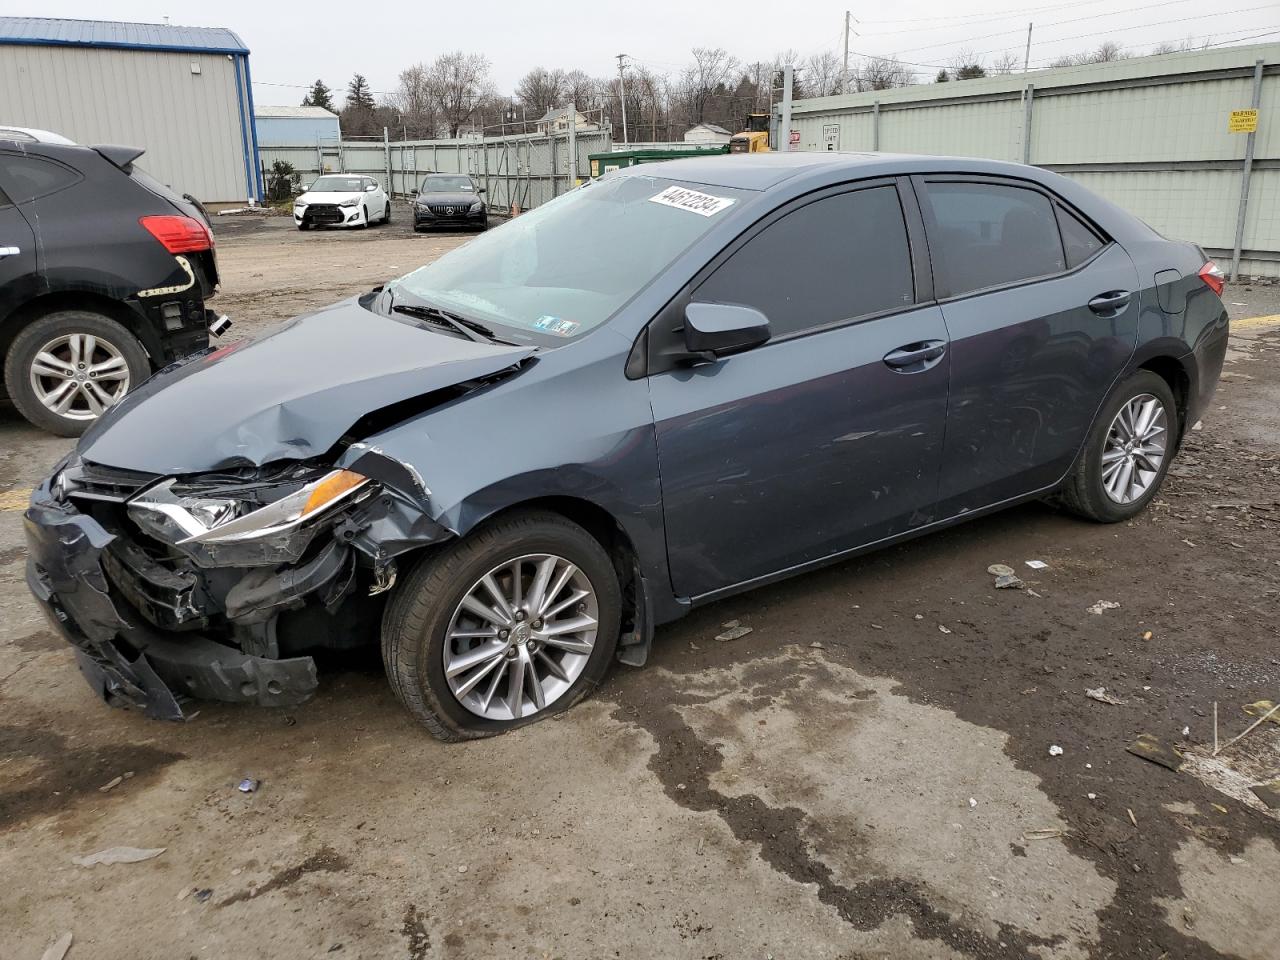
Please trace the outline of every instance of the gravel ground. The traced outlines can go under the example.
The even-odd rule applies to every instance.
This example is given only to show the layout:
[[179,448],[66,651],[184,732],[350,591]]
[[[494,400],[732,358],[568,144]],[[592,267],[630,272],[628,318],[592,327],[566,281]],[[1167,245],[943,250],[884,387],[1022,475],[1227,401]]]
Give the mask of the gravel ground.
[[[29,487],[67,447],[0,408],[0,877],[0,956],[35,959],[57,934],[74,933],[70,957],[578,958],[1241,958],[1274,960],[1280,940],[1280,825],[1240,783],[1280,767],[1280,725],[1263,724],[1222,767],[1206,759],[1215,701],[1224,740],[1248,725],[1242,705],[1280,697],[1280,286],[1229,287],[1235,339],[1214,409],[1190,437],[1159,500],[1141,518],[1120,527],[1090,525],[1035,504],[714,605],[660,631],[649,667],[615,669],[597,695],[562,718],[492,740],[446,747],[409,723],[383,682],[376,653],[324,666],[319,697],[289,713],[210,704],[188,725],[166,725],[100,705],[78,675],[69,649],[46,628],[24,587],[21,511]],[[411,235],[398,208],[394,225],[357,232],[297,233],[286,219],[218,222],[224,290],[215,303],[236,321],[233,339],[409,270],[465,239]],[[1181,744],[1194,759],[1177,774],[1124,752],[1140,732]],[[71,858],[119,845],[165,850],[146,862],[80,867]],[[992,590],[991,562],[1013,564],[1036,592]],[[754,629],[735,643],[713,639],[731,618]],[[1123,703],[1106,705],[1084,695],[1099,685]],[[262,781],[256,794],[236,792],[245,775]],[[1090,614],[1099,599],[1120,606]]]

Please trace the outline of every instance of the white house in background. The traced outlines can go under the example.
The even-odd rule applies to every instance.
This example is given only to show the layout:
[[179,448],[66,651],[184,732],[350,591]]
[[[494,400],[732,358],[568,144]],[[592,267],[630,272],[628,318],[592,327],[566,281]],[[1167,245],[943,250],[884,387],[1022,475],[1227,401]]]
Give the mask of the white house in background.
[[[551,109],[542,117],[535,122],[538,133],[563,133],[568,131],[570,127],[570,113],[568,107]],[[575,125],[577,130],[593,131],[599,129],[599,125],[588,120],[586,116],[579,112],[575,112]]]
[[731,132],[715,124],[703,123],[690,128],[683,137],[685,143],[706,144],[728,144],[732,136]]

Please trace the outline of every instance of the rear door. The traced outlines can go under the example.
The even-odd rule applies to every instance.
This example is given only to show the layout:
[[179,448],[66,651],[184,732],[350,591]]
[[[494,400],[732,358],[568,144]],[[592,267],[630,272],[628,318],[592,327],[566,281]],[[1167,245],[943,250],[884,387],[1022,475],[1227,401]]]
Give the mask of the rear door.
[[[22,213],[0,186],[0,320],[27,301],[40,293],[37,251],[34,232]],[[0,153],[0,165],[4,160],[4,155]]]
[[951,340],[950,407],[939,494],[940,520],[1047,487],[1060,479],[1070,466],[1101,403],[1133,351],[1136,341],[1140,283],[1128,253],[1050,192],[1026,181],[973,177],[928,177],[915,179],[927,226],[938,295]]
[[[651,374],[649,381],[656,427],[670,565],[677,595],[699,597],[822,559],[928,522],[935,499],[946,412],[947,385],[946,330],[921,260],[913,274],[913,254],[923,255],[923,230],[913,230],[913,249],[903,213],[919,222],[908,183],[903,196],[892,181],[814,194],[776,211],[715,259],[654,325],[676,333],[688,300],[743,304],[760,310],[771,320],[772,340],[753,350],[694,367],[680,366]],[[902,348],[912,348],[922,355],[908,361]]]

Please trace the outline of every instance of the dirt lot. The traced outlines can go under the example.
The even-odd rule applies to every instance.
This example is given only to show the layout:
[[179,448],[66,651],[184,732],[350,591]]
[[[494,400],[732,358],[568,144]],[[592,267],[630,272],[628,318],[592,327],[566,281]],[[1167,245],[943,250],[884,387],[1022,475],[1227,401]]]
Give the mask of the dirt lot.
[[[1239,323],[1215,410],[1190,438],[1159,501],[1134,524],[1091,526],[1036,504],[719,604],[661,630],[648,668],[617,668],[598,695],[562,718],[489,741],[445,747],[409,723],[383,682],[376,654],[327,669],[316,701],[287,713],[208,704],[189,725],[166,725],[100,705],[78,674],[70,650],[46,628],[24,587],[21,510],[30,486],[67,447],[0,409],[0,927],[0,956],[36,959],[55,935],[74,933],[70,957],[600,958],[1269,958],[1280,956],[1280,825],[1234,776],[1280,770],[1280,725],[1264,724],[1219,765],[1206,759],[1215,700],[1224,741],[1251,722],[1242,706],[1280,693],[1280,287],[1235,287],[1226,296]],[[298,234],[286,220],[218,225],[225,289],[218,301],[243,334],[389,278],[458,244],[458,236],[413,237],[400,222],[360,233]],[[1194,755],[1178,774],[1124,752],[1140,732],[1166,738]],[[166,849],[147,862],[82,868],[71,859],[115,845]],[[1013,564],[1035,591],[994,591],[986,567]],[[730,618],[754,629],[732,644],[713,639]],[[256,794],[236,791],[244,776],[262,780]],[[1101,685],[1120,705],[1085,697]]]

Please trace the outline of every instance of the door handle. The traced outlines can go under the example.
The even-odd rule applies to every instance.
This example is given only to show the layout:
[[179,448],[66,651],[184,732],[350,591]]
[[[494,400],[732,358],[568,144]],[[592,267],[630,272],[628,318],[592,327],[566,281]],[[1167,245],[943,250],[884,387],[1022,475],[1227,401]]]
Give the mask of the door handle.
[[929,340],[906,345],[890,352],[882,358],[885,364],[902,372],[919,372],[944,355],[946,350],[946,342],[939,340]]
[[21,252],[20,248],[16,246],[0,246],[0,258],[17,255]]
[[1088,302],[1088,306],[1093,312],[1101,314],[1117,311],[1127,306],[1131,299],[1131,292],[1122,290],[1107,292],[1096,296]]

